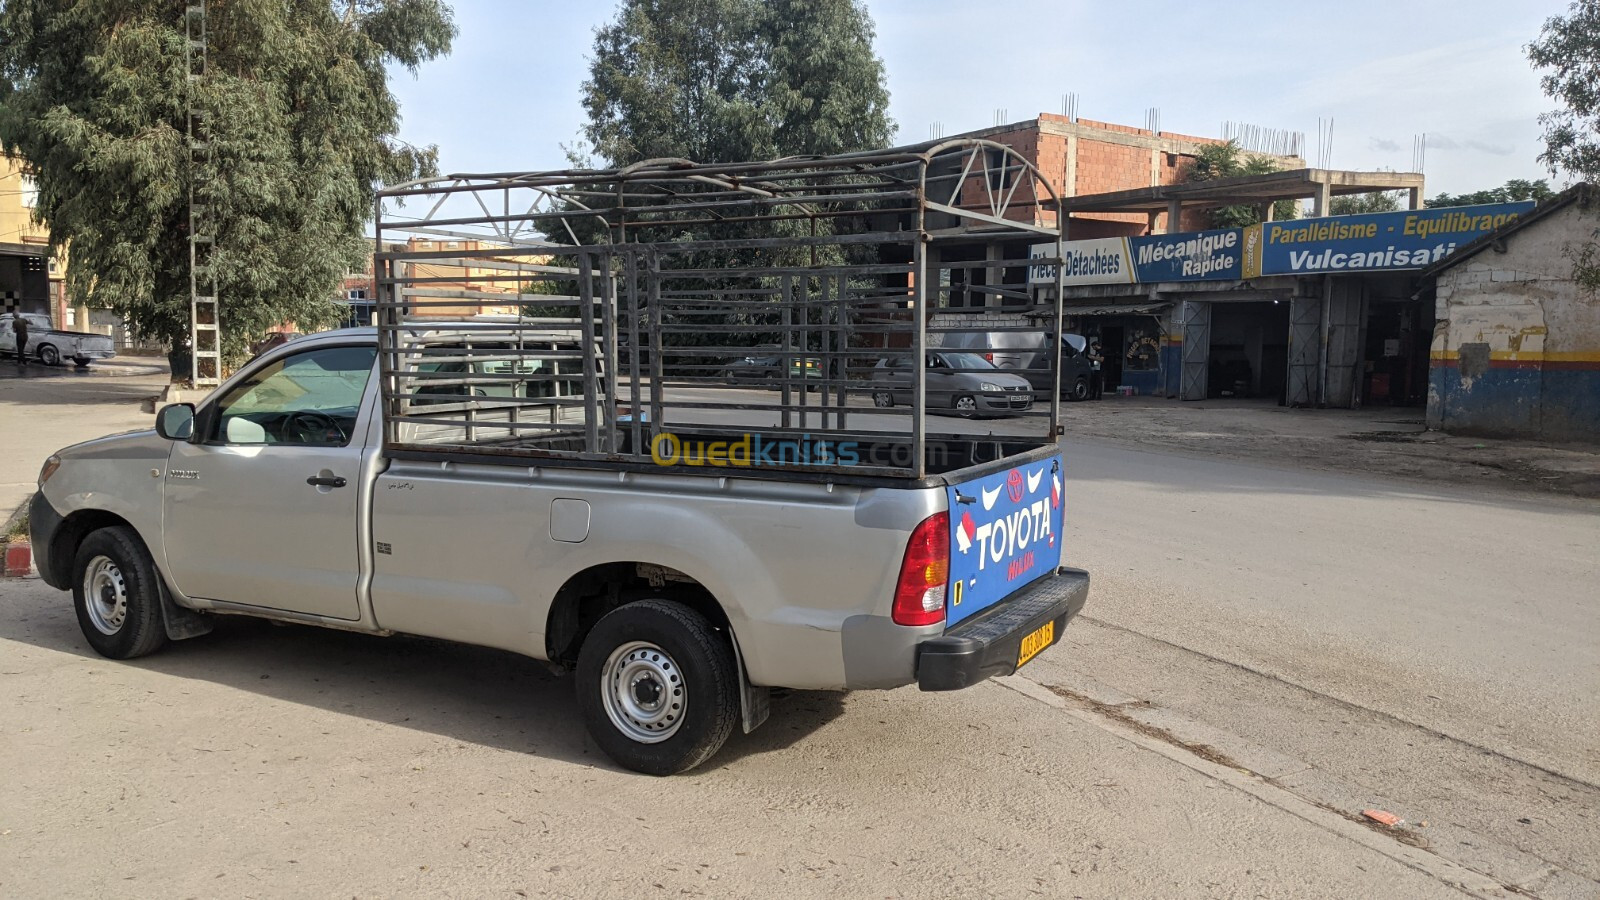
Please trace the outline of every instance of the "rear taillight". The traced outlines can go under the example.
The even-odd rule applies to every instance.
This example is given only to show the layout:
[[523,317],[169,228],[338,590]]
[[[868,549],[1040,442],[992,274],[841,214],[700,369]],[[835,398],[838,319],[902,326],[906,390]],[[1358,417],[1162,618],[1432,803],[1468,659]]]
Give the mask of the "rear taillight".
[[986,353],[982,355],[988,362],[993,363],[994,361],[994,353]]
[[896,624],[908,626],[923,626],[936,624],[944,620],[949,571],[949,516],[947,512],[940,512],[926,519],[915,528],[908,542],[900,571],[893,604],[892,619]]

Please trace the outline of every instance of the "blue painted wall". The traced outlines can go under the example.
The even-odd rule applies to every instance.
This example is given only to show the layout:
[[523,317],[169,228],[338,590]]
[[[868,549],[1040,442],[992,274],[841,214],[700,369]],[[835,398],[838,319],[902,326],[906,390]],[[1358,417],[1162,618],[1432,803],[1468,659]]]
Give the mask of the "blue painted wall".
[[1488,435],[1539,437],[1552,440],[1600,440],[1600,369],[1554,365],[1546,369],[1537,363],[1512,366],[1493,364],[1478,376],[1463,380],[1456,360],[1435,360],[1430,370],[1430,392],[1437,405],[1430,404],[1430,424],[1451,431]]

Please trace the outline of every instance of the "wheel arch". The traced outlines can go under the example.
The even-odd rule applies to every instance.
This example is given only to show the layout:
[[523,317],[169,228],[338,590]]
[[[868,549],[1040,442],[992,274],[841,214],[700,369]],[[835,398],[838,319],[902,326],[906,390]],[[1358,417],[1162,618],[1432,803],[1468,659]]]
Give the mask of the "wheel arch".
[[[78,549],[90,533],[103,528],[121,526],[126,527],[138,534],[138,528],[118,514],[101,509],[82,509],[67,515],[51,539],[48,556],[49,573],[40,573],[46,583],[61,589],[70,587],[72,580],[72,568]],[[141,534],[140,539],[149,551],[149,544]]]
[[691,575],[673,567],[644,561],[617,561],[592,565],[569,576],[553,597],[546,617],[545,636],[547,659],[571,668],[585,638],[602,616],[625,603],[649,597],[671,600],[693,609],[736,642],[732,623],[725,608],[708,586]]

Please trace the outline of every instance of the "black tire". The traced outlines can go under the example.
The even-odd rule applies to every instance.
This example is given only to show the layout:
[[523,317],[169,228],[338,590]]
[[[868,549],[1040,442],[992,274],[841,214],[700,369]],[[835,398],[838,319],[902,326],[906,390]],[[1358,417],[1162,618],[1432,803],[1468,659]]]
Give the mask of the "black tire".
[[1075,403],[1089,399],[1090,389],[1087,379],[1080,377],[1074,381],[1067,398]]
[[893,395],[889,392],[881,391],[879,392],[874,392],[872,396],[875,408],[893,408],[894,404]]
[[87,359],[75,359],[74,362],[75,366],[79,369],[86,369],[91,365],[91,360]]
[[[625,604],[602,617],[582,643],[576,673],[578,700],[590,736],[614,762],[632,771],[659,776],[679,774],[700,765],[716,753],[732,733],[741,715],[738,667],[728,637],[718,633],[702,615],[682,605],[664,600],[648,599]],[[667,671],[681,673],[681,694],[661,694],[657,706],[666,714],[673,696],[682,697],[681,717],[672,720],[670,735],[652,743],[630,736],[608,710],[606,695],[614,689],[607,682],[623,674],[612,658],[633,646],[621,659],[626,660],[641,652],[648,658],[652,651],[636,649],[642,645],[661,651],[654,663],[642,662],[645,667],[667,665]],[[643,681],[647,690],[672,689],[671,675],[658,682],[650,668],[629,688],[621,688],[637,698],[637,684]],[[636,720],[633,728],[646,729]]]
[[59,352],[53,345],[47,344],[43,344],[38,347],[36,352],[40,362],[47,367],[54,367],[60,365],[60,356]]
[[[974,395],[956,395],[951,402],[952,407],[958,415],[967,418],[975,418],[978,413],[976,398]],[[967,401],[967,406],[963,408],[963,401]]]
[[[125,526],[114,526],[93,531],[80,544],[73,563],[73,593],[75,609],[80,626],[88,642],[97,653],[112,659],[130,659],[149,654],[161,648],[167,641],[161,607],[160,576],[146,547],[133,529]],[[89,581],[97,575],[106,576],[103,566],[108,563],[115,574],[101,580],[97,598],[89,597]],[[119,617],[116,612],[116,597],[120,597],[122,609]]]

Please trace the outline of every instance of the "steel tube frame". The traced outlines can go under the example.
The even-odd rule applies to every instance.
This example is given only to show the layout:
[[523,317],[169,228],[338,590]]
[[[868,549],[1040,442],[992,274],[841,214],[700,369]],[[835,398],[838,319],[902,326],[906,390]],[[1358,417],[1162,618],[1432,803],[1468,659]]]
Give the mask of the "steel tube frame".
[[[1013,248],[1047,238],[1061,257],[1061,233],[1033,222],[1040,209],[1060,209],[1060,199],[1033,165],[1006,145],[962,139],[832,157],[705,165],[683,160],[650,160],[616,170],[470,174],[412,181],[380,191],[376,201],[375,262],[386,446],[422,452],[491,450],[491,458],[649,461],[653,439],[668,431],[711,436],[733,426],[816,441],[909,439],[907,465],[856,467],[854,473],[928,478],[931,442],[1053,441],[1061,429],[1058,357],[1046,352],[1049,404],[1043,409],[1015,409],[1022,424],[1047,419],[1048,434],[936,434],[926,419],[935,392],[924,360],[936,352],[950,376],[989,372],[944,352],[970,333],[1040,333],[1052,345],[1061,339],[1061,268],[1050,304],[1036,303],[1028,283],[1009,280],[1029,262],[995,248],[969,262],[930,252],[934,243]],[[909,434],[863,419],[859,398],[877,384],[884,359],[909,358],[911,408],[878,409],[886,426],[909,419]],[[736,367],[717,359],[739,352],[766,357],[778,396],[724,396]],[[494,320],[442,322],[427,311],[500,306],[514,314]],[[390,215],[386,204],[421,197],[432,201],[423,216]],[[960,299],[941,277],[955,268],[991,273],[964,281]],[[983,396],[1009,410],[1035,392],[991,394]],[[572,238],[571,243],[521,237],[539,230]],[[385,248],[396,233],[411,236],[404,248]],[[990,311],[1029,317],[1000,322]],[[522,413],[548,408],[548,422]],[[579,240],[587,221],[600,235]],[[796,470],[829,470],[808,461]],[[777,334],[776,351],[761,348]]]

